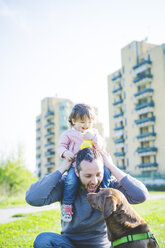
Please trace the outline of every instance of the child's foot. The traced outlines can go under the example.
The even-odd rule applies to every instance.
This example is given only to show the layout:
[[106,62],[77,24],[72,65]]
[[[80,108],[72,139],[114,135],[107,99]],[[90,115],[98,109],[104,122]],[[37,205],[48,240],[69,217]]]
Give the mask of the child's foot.
[[72,211],[72,205],[67,205],[63,204],[61,207],[61,220],[65,221],[66,222],[70,222],[72,219],[73,212]]

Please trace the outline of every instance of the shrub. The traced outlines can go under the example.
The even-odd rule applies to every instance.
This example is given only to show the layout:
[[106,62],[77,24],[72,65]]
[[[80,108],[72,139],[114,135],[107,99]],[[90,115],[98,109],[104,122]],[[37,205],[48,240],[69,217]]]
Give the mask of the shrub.
[[5,159],[1,159],[0,164],[0,194],[3,195],[9,195],[24,192],[30,185],[32,183],[35,181],[36,181],[36,177],[29,171],[26,168],[21,154],[19,152],[16,156],[10,155],[6,158]]

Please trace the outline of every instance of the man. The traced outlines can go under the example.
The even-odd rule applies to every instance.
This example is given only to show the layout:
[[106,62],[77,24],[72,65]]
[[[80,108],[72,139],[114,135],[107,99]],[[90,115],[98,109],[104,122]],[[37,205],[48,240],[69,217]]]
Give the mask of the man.
[[[110,248],[110,243],[107,238],[106,227],[102,213],[89,205],[87,198],[87,193],[98,191],[101,182],[103,178],[103,166],[105,165],[114,176],[110,176],[110,186],[123,192],[129,202],[133,204],[142,202],[146,199],[148,192],[144,185],[139,181],[123,172],[114,165],[110,156],[104,155],[91,148],[86,148],[77,153],[75,174],[79,177],[81,183],[80,184],[73,207],[74,207],[74,215],[72,221],[67,223],[62,221],[62,228],[61,235],[48,232],[39,234],[34,243],[34,248],[49,248],[53,247],[72,248]],[[65,178],[64,174],[70,167],[70,162],[64,162],[60,168],[32,185],[26,193],[26,200],[30,205],[37,206],[41,206],[50,204],[54,202],[61,201],[63,192],[63,186]]]

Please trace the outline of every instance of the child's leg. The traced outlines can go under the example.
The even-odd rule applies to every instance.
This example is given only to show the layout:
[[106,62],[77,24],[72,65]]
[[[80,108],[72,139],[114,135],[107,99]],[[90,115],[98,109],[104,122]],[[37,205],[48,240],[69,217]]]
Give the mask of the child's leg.
[[73,167],[71,167],[65,180],[64,184],[64,188],[62,204],[61,211],[61,219],[66,222],[70,222],[72,219],[73,212],[72,211],[72,205],[75,199],[75,195],[78,187],[79,182],[79,178],[76,176],[75,172],[75,168]]
[[66,179],[64,183],[64,188],[62,204],[68,205],[72,205],[75,199],[75,195],[78,187],[79,182],[79,178],[76,176],[75,172],[75,168],[73,167],[71,167],[68,172]]
[[111,173],[109,169],[105,166],[104,167],[104,175],[103,180],[101,184],[101,185],[102,188],[106,188],[110,187],[111,175]]

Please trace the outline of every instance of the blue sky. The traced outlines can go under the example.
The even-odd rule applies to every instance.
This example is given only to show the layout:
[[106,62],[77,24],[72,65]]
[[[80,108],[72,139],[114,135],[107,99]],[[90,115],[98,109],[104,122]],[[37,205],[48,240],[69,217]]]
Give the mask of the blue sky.
[[89,103],[99,108],[99,120],[104,123],[105,135],[108,135],[108,108],[107,75],[121,67],[120,52],[122,48],[134,40],[141,41],[147,37],[149,43],[160,45],[165,42],[164,30],[165,16],[164,14],[165,4],[163,0],[133,0],[46,0],[30,0],[26,1],[18,0],[11,1],[0,0],[0,112],[1,116],[0,127],[0,153],[5,155],[16,150],[20,144],[23,148],[27,167],[34,172],[35,166],[35,118],[40,112],[40,106],[41,100],[45,97],[62,97],[70,99],[75,103],[82,102]]

